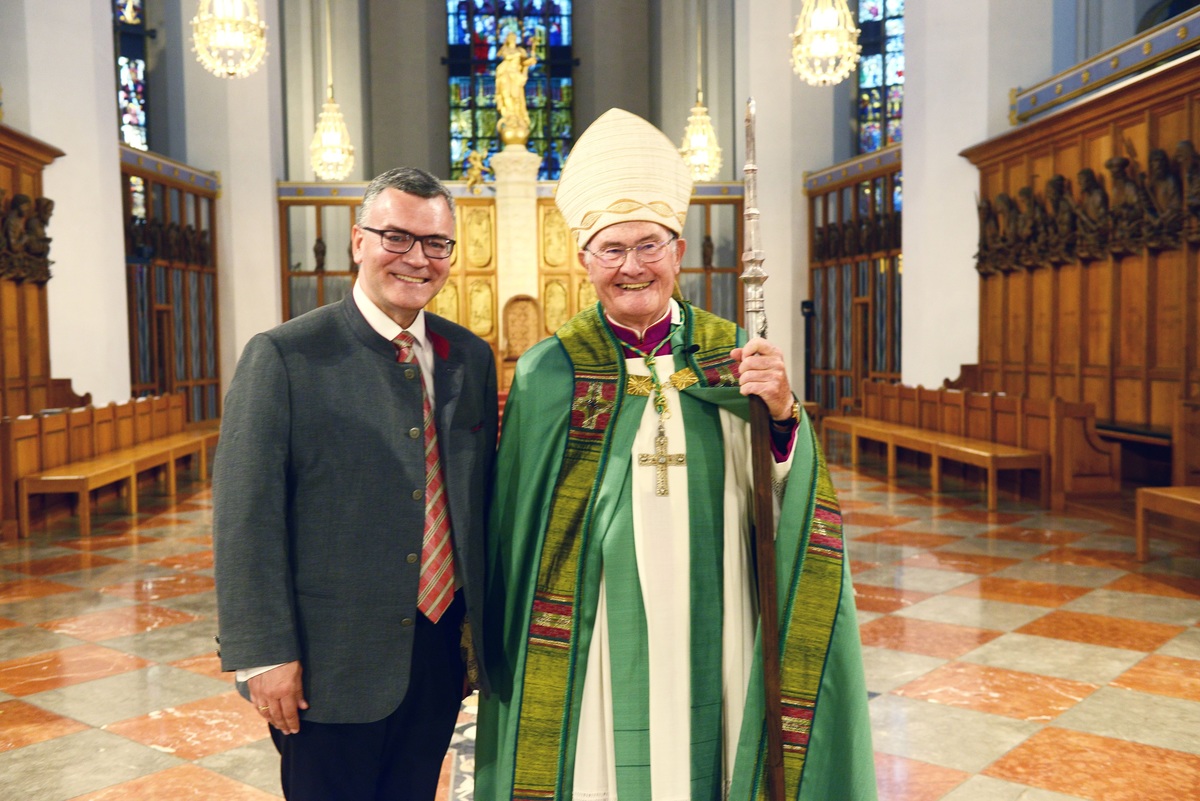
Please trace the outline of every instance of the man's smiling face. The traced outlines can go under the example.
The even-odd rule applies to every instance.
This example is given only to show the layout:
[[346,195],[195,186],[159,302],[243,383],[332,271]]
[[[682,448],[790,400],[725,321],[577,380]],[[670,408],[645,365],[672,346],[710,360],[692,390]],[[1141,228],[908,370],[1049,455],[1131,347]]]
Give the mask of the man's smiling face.
[[[398,324],[407,328],[445,283],[449,274],[451,258],[431,259],[425,256],[421,242],[415,242],[407,254],[397,254],[383,250],[380,235],[355,225],[352,236],[353,259],[359,266],[358,280],[370,300]],[[365,216],[363,227],[384,230],[403,230],[419,237],[432,235],[449,239],[454,237],[454,218],[446,198],[439,196],[425,198],[390,188],[378,194]]]
[[607,315],[622,326],[641,331],[660,319],[667,310],[686,247],[686,241],[678,238],[667,245],[660,261],[646,264],[632,251],[628,252],[622,265],[614,268],[602,266],[592,254],[613,248],[629,248],[644,244],[661,242],[673,236],[672,232],[660,224],[646,221],[632,221],[611,225],[598,232],[578,254],[585,268]]

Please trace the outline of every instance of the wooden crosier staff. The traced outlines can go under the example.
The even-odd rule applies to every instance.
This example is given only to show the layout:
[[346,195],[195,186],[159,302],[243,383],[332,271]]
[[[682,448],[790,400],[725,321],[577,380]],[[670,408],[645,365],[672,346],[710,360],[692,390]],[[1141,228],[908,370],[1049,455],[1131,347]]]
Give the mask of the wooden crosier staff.
[[[783,775],[781,689],[775,555],[775,529],[772,482],[774,458],[770,446],[770,413],[763,398],[752,395],[750,401],[751,450],[755,498],[755,547],[761,634],[767,746],[765,772],[769,801],[784,801],[784,779]],[[760,248],[759,213],[757,206],[757,167],[755,157],[755,102],[749,99],[746,112],[746,161],[744,169],[744,212],[746,247],[743,253],[743,270],[745,326],[750,336],[766,337],[767,329],[763,285],[768,276],[762,268],[763,253]]]

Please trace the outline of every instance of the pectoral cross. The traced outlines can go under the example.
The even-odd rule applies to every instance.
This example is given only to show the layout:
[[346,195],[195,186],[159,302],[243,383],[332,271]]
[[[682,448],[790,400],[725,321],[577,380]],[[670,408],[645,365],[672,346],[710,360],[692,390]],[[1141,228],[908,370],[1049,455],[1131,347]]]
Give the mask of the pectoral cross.
[[655,441],[655,450],[653,454],[639,454],[638,459],[639,466],[650,466],[656,468],[656,495],[661,496],[669,495],[667,468],[671,466],[681,466],[686,464],[686,454],[669,454],[664,427],[660,424]]

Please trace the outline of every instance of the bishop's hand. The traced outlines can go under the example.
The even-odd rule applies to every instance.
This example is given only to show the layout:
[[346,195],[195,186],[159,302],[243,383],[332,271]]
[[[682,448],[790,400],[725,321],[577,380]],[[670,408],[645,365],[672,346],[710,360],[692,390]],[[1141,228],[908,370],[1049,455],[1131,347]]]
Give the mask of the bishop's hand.
[[731,350],[731,357],[740,365],[740,392],[744,395],[757,395],[764,400],[773,420],[783,421],[791,418],[794,400],[781,350],[763,338],[755,337],[747,342],[745,346]]

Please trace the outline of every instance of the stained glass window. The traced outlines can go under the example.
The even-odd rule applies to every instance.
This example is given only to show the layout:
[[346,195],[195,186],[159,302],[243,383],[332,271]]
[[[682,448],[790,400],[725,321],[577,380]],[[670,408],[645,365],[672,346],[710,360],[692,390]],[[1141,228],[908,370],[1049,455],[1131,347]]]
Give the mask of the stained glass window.
[[858,70],[858,149],[860,153],[872,152],[885,146],[902,141],[902,111],[905,63],[904,56],[904,0],[860,0],[859,9],[860,42],[862,46],[862,54]]
[[469,166],[468,157],[473,150],[486,154],[485,163],[503,146],[497,128],[500,116],[496,101],[495,73],[509,34],[536,62],[529,66],[524,91],[531,128],[527,147],[542,157],[539,179],[557,180],[572,140],[573,104],[572,3],[566,0],[447,0],[448,22],[448,54],[450,115],[449,126],[451,154],[450,178],[463,179]]
[[119,125],[121,141],[131,147],[143,150],[148,150],[146,78],[146,39],[148,35],[144,13],[144,0],[113,0],[114,27],[116,34]]

